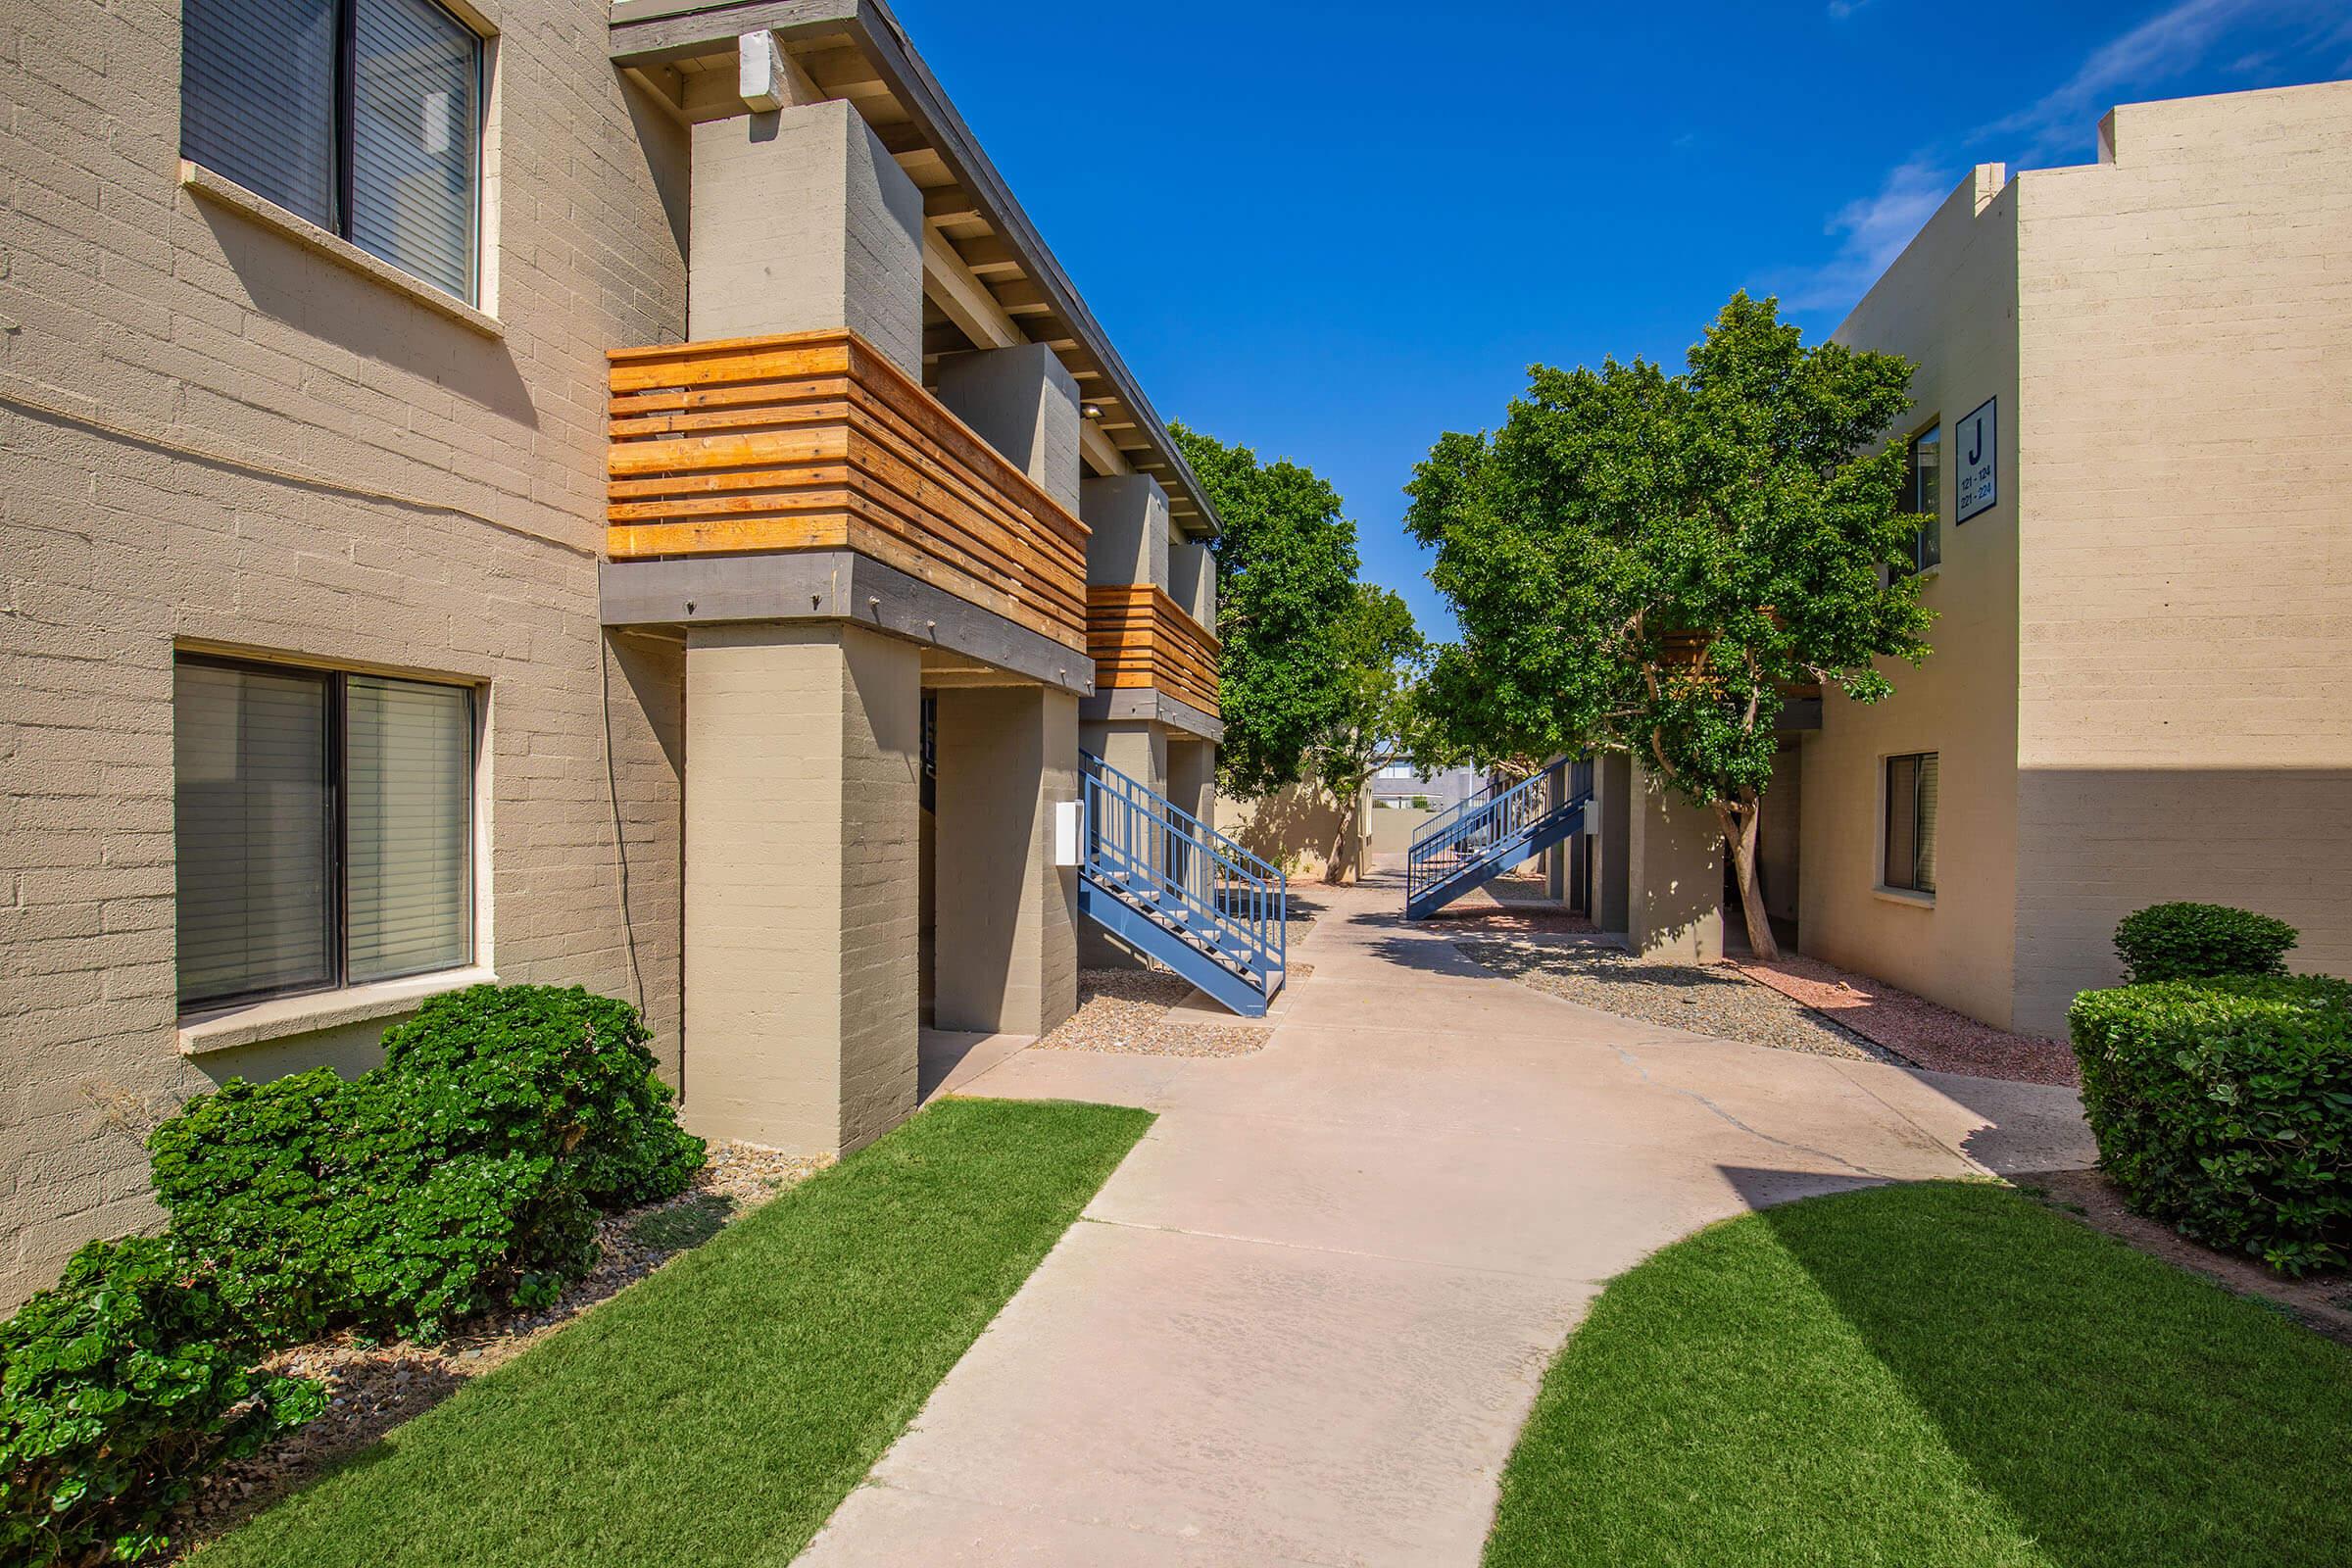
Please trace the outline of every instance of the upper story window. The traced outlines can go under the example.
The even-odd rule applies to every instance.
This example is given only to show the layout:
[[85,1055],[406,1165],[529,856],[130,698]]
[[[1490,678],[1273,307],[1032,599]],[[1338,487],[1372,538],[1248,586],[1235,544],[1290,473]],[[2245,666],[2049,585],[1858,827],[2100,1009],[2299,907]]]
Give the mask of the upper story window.
[[1940,493],[1941,462],[1940,427],[1937,423],[1916,434],[1907,443],[1902,486],[1896,510],[1921,515],[1924,519],[1914,540],[1912,571],[1923,571],[1940,564]]
[[1928,753],[1887,758],[1886,764],[1886,825],[1883,886],[1891,889],[1933,894],[1936,887],[1936,854],[1939,754]]
[[431,0],[184,0],[180,154],[468,304],[476,302],[483,49],[480,36]]
[[178,996],[182,1010],[466,966],[473,959],[472,864],[474,693],[469,687],[182,655],[174,669],[174,762]]

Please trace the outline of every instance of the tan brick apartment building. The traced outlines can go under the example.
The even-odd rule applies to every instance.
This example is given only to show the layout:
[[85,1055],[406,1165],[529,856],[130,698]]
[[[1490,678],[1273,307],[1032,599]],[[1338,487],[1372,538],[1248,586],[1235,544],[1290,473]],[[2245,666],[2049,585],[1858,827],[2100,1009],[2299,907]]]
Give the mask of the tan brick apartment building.
[[[1921,669],[1889,665],[1898,694],[1881,706],[1791,704],[1759,849],[1765,899],[1804,952],[1884,978],[1995,1025],[2059,1036],[2074,993],[2118,978],[2110,934],[2127,911],[2180,898],[2252,906],[2301,927],[2298,967],[2352,974],[2352,81],[2120,107],[2101,124],[2098,164],[2008,174],[1997,164],[1974,170],[1838,329],[1838,340],[1917,361],[1914,413],[1891,436],[1914,453],[1920,502],[1940,519],[1926,555],[1934,653]],[[1721,951],[1723,872],[1710,819],[1675,805],[1634,809],[1644,783],[1622,760],[1603,760],[1586,844],[1597,919],[1648,951],[1703,956]]]
[[812,1151],[856,1148],[912,1107],[919,1005],[947,1028],[1040,1031],[1072,1006],[1080,896],[1066,842],[1082,740],[1151,789],[1204,801],[1217,738],[1210,510],[1144,394],[887,11],[870,0],[66,0],[0,19],[10,135],[0,245],[0,1301],[42,1284],[78,1242],[147,1224],[142,1125],[209,1083],[316,1065],[366,1066],[381,1028],[426,994],[480,978],[581,984],[641,1003],[698,1129]]

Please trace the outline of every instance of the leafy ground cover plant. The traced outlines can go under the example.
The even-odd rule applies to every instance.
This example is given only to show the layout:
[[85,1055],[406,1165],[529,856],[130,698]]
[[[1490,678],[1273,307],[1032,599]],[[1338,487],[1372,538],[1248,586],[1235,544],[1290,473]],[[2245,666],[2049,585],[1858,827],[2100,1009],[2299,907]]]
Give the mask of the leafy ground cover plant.
[[2165,982],[2082,993],[2070,1009],[2071,1040],[2082,1066],[2082,1098],[2106,1170],[2135,1209],[2212,1246],[2244,1250],[2293,1274],[2352,1264],[2352,983],[2325,976],[2243,976]]
[[321,1411],[325,1393],[318,1383],[253,1371],[260,1347],[203,1276],[191,1274],[165,1240],[141,1238],[89,1244],[73,1258],[58,1285],[33,1297],[0,1327],[0,1559],[28,1568],[73,1568],[108,1561],[134,1561],[165,1549],[161,1522],[208,1470],[228,1459],[247,1455]]
[[2134,984],[2233,975],[2283,974],[2285,954],[2297,945],[2299,932],[2286,922],[2231,906],[2182,902],[2156,905],[2128,915],[2115,931],[2115,948],[2126,967],[2128,980]]

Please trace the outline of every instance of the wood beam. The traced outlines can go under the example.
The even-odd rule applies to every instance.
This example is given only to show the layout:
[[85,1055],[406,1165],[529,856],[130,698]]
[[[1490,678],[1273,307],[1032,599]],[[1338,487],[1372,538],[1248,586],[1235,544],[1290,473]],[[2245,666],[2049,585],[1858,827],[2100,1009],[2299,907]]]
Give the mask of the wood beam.
[[970,271],[954,246],[935,228],[926,226],[923,236],[922,263],[926,295],[979,348],[1006,348],[1028,341],[1016,323],[998,303],[985,284]]
[[1080,433],[1082,456],[1098,475],[1106,476],[1130,473],[1134,470],[1125,454],[1092,421],[1082,419]]
[[956,184],[949,184],[923,190],[924,216],[926,222],[936,224],[977,220],[983,218],[977,203]]

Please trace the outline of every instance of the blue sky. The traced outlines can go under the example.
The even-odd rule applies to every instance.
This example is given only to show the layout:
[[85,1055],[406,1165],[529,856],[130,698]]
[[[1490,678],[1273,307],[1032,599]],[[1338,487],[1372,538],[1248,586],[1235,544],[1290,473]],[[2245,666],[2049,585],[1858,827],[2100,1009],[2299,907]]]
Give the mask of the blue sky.
[[1779,294],[1812,337],[1828,332],[1971,164],[2003,161],[2015,170],[2092,161],[2096,121],[2112,103],[2352,76],[2352,10],[2341,0],[2176,0],[2173,4],[1918,3],[1914,0],[1697,0],[1436,8],[1386,3],[1134,6],[1032,0],[1011,11],[942,0],[894,0],[900,18],[1165,416],[1312,466],[1336,483],[1361,526],[1365,576],[1402,591],[1433,636],[1452,625],[1425,575],[1427,557],[1400,531],[1401,484],[1441,431],[1492,427],[1532,363],[1576,364],[1640,355],[1674,363],[1734,288]]

